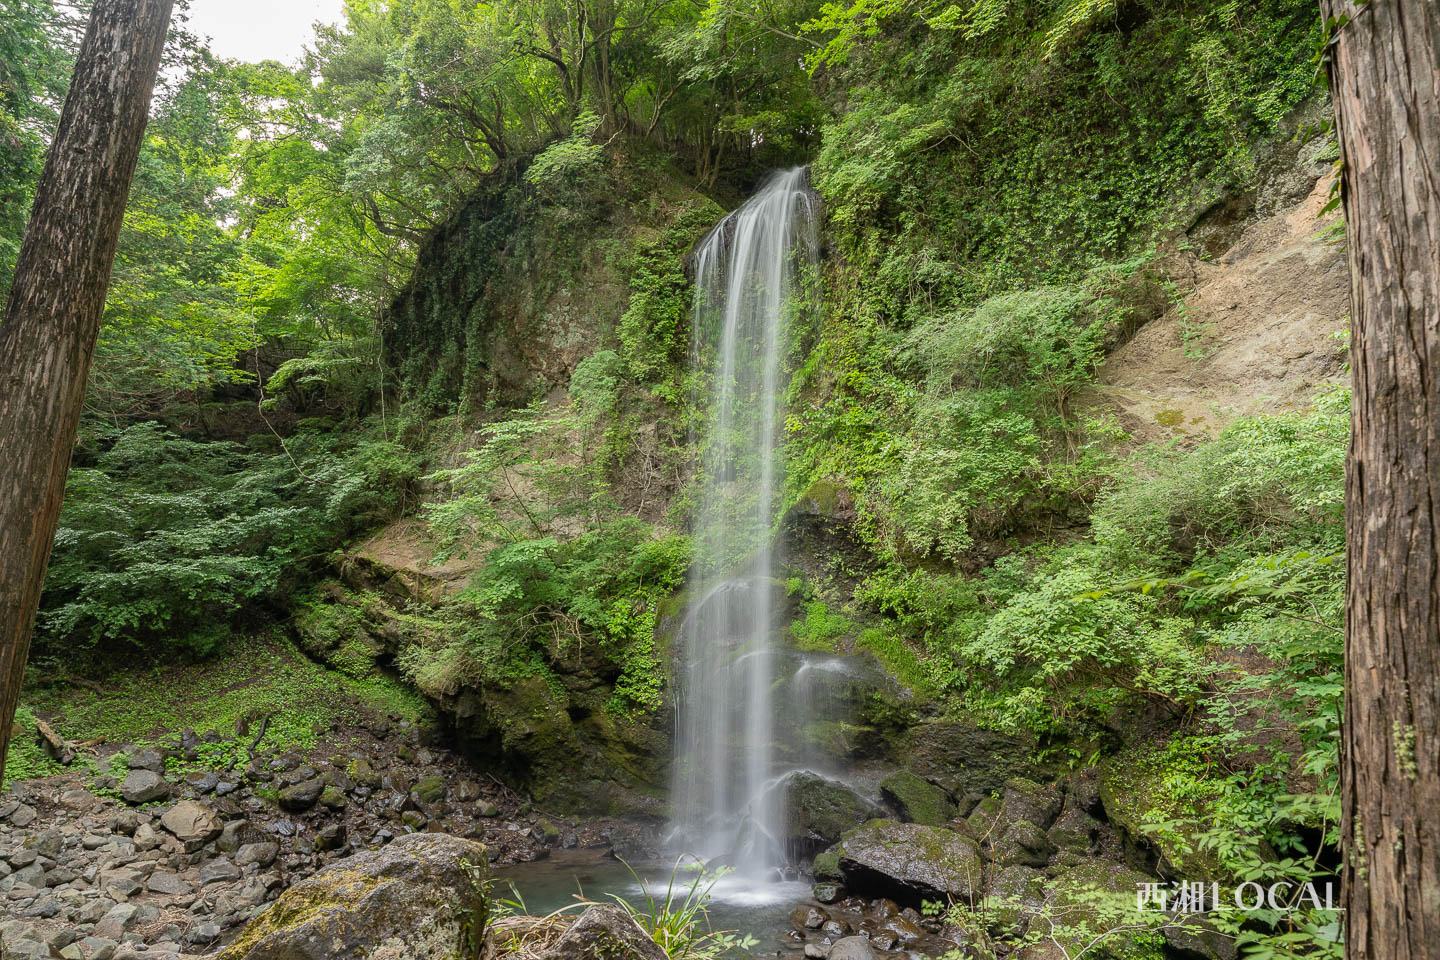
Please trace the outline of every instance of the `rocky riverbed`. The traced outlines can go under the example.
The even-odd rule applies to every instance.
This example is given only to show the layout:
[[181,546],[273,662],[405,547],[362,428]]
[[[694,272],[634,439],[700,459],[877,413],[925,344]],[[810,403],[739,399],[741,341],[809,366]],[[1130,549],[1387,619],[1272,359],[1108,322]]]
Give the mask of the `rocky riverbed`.
[[101,960],[137,950],[150,957],[215,952],[286,889],[344,857],[384,846],[397,836],[429,832],[478,840],[491,863],[510,864],[543,858],[555,847],[643,849],[651,830],[643,823],[614,820],[573,821],[545,814],[498,781],[479,775],[454,753],[432,743],[421,726],[378,716],[363,725],[334,731],[309,752],[257,752],[248,764],[208,769],[195,761],[221,734],[185,730],[162,747],[102,747],[100,761],[118,775],[87,778],[77,773],[13,784],[0,801],[0,933],[8,957]]
[[[97,745],[86,770],[12,784],[0,803],[0,938],[8,958],[103,960],[131,955],[171,959],[240,948],[254,930],[280,922],[273,904],[290,890],[329,890],[319,879],[396,847],[398,857],[424,837],[437,838],[426,856],[473,856],[477,863],[443,866],[442,872],[513,867],[553,856],[653,862],[663,824],[657,819],[571,819],[553,815],[444,746],[433,728],[394,716],[375,716],[331,730],[308,750],[235,751],[218,732],[185,729],[150,746]],[[746,929],[746,916],[727,917],[725,926],[761,936],[755,954],[827,960],[856,955],[927,957],[966,949],[1038,960],[1049,956],[1034,935],[1057,917],[1089,917],[1097,894],[1133,900],[1136,887],[1161,875],[1194,875],[1206,865],[1181,850],[1152,845],[1135,823],[1137,786],[1111,772],[1088,770],[1029,779],[1006,767],[1002,741],[976,745],[940,725],[922,733],[965,748],[968,762],[993,757],[987,765],[942,763],[925,750],[913,751],[910,770],[897,770],[869,787],[802,771],[785,778],[787,844],[809,866],[785,884],[794,900],[768,913],[761,929]],[[1192,925],[1159,930],[1169,957],[1232,959],[1234,945]],[[972,909],[969,925],[935,909],[936,903]],[[237,732],[229,742],[244,745],[263,738]],[[243,758],[206,764],[204,757]]]

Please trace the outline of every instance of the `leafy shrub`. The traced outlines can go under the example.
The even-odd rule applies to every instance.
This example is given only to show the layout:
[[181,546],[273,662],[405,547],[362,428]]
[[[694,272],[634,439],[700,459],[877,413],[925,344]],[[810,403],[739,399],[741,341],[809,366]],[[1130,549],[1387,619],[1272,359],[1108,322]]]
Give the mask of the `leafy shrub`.
[[1238,539],[1264,538],[1266,531],[1278,531],[1282,540],[1290,529],[1338,524],[1343,517],[1345,459],[1350,429],[1348,390],[1324,395],[1310,413],[1244,418],[1227,427],[1214,442],[1204,444],[1190,454],[1161,450],[1147,451],[1132,473],[1098,501],[1094,523],[1096,540],[1123,562],[1156,564],[1168,570],[1200,553],[1213,552]]
[[1096,595],[1086,592],[1107,575],[1086,562],[1083,554],[1058,555],[1050,566],[1036,573],[1028,588],[993,613],[974,637],[955,651],[975,680],[970,692],[973,702],[1002,726],[1050,732],[1082,730],[1114,721],[1117,710],[1138,696],[1168,702],[1185,711],[1194,706],[1204,689],[1209,670],[1192,621],[1165,615],[1155,598],[1140,593]]
[[63,639],[67,646],[159,641],[207,653],[224,637],[237,615],[283,602],[333,547],[353,531],[395,515],[418,471],[417,458],[391,442],[356,442],[318,434],[298,434],[281,455],[257,453],[230,442],[198,442],[181,437],[153,422],[120,430],[89,464],[72,469],[39,618],[42,648]]

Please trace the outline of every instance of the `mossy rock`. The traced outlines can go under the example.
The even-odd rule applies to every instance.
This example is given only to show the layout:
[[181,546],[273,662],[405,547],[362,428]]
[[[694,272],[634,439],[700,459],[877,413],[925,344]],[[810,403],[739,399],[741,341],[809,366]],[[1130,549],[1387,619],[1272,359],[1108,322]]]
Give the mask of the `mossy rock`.
[[271,907],[248,924],[236,940],[218,956],[224,960],[430,960],[460,955],[469,934],[468,926],[483,919],[485,906],[481,884],[488,859],[483,844],[438,834],[416,834],[400,838],[378,851],[358,855],[291,886]]
[[847,834],[836,850],[847,890],[866,896],[887,897],[918,909],[925,901],[968,902],[978,896],[983,873],[979,847],[974,841],[954,831],[911,823],[880,819],[870,821]]
[[320,797],[320,803],[328,809],[334,811],[343,810],[347,804],[347,798],[345,792],[338,787],[332,785],[325,788]]
[[[1194,838],[1209,826],[1209,804],[1191,799],[1182,799],[1167,785],[1165,765],[1153,756],[1115,757],[1101,768],[1099,790],[1101,803],[1110,822],[1124,833],[1131,843],[1157,850],[1167,868],[1166,875],[1189,879],[1214,882],[1226,879],[1226,872],[1217,855],[1198,849]],[[1159,830],[1146,828],[1159,821],[1174,825]]]
[[349,763],[344,770],[355,785],[371,789],[375,789],[380,785],[381,777],[367,760],[363,758],[357,758]]
[[837,883],[843,880],[844,876],[840,868],[840,851],[838,847],[818,854],[815,858],[812,865],[812,875],[817,882]]
[[786,837],[790,842],[813,848],[817,846],[826,847],[836,842],[846,833],[880,812],[874,804],[862,798],[845,784],[807,771],[790,774],[784,782],[786,819]]
[[957,813],[955,804],[943,789],[907,771],[900,771],[881,781],[880,788],[882,797],[893,806],[902,820],[929,826],[939,826],[951,820]]
[[433,804],[445,799],[448,791],[448,787],[443,776],[437,775],[431,775],[423,778],[414,785],[411,792],[416,799],[425,804]]

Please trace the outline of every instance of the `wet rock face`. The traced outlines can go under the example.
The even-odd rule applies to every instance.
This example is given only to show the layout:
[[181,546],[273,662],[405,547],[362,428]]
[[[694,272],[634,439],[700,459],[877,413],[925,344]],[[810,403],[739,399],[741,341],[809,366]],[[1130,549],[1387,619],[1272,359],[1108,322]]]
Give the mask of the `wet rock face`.
[[982,866],[979,847],[975,842],[953,831],[916,824],[905,824],[887,820],[873,820],[848,835],[839,847],[839,870],[844,876],[847,888],[882,894],[913,907],[920,907],[923,901],[970,901],[980,893]]
[[236,942],[221,953],[222,960],[380,960],[429,960],[459,952],[468,932],[466,923],[478,923],[485,905],[479,882],[488,858],[483,844],[433,833],[403,836],[381,850],[352,857],[292,886],[269,909],[246,928]]
[[588,908],[542,956],[542,960],[666,960],[668,955],[636,922],[627,911],[615,904],[597,904]]
[[1033,759],[1038,749],[1032,738],[983,729],[970,721],[929,721],[914,727],[906,734],[897,751],[910,771],[927,781],[937,785],[956,798],[984,796],[1003,788],[1006,781],[1018,777],[1034,778],[1039,774]]
[[806,771],[790,774],[782,785],[785,792],[787,839],[798,858],[809,859],[818,851],[838,841],[843,834],[881,812],[874,804],[864,799],[846,784]]
[[955,803],[944,789],[931,783],[908,771],[900,771],[885,779],[880,786],[882,798],[895,809],[901,820],[929,826],[939,826],[955,817],[958,811]]

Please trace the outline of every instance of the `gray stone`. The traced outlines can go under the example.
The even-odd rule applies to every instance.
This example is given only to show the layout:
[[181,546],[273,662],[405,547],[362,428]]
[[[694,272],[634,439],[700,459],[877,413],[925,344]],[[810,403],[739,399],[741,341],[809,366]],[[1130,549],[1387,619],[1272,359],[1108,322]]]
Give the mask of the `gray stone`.
[[121,795],[127,803],[138,805],[166,799],[170,796],[171,788],[167,781],[156,772],[146,769],[132,769],[127,775],[120,788]]
[[596,904],[587,908],[565,932],[542,956],[542,960],[593,960],[599,956],[608,960],[668,960],[665,951],[642,929],[626,910],[616,904]]
[[136,829],[133,837],[135,849],[142,852],[154,849],[162,843],[162,836],[148,823],[142,823]]
[[924,901],[970,901],[978,894],[982,873],[978,847],[972,840],[953,831],[916,824],[903,824],[887,820],[874,820],[850,834],[835,850],[847,890],[867,895],[888,897],[917,908]]
[[429,960],[459,951],[464,940],[467,922],[479,922],[485,904],[477,881],[487,865],[486,849],[475,842],[439,834],[416,834],[399,838],[380,850],[353,856],[294,885],[247,926],[225,953],[226,960],[326,960],[342,956],[352,960]]
[[221,835],[223,824],[211,809],[204,804],[194,800],[183,800],[174,806],[161,817],[161,825],[184,843],[198,842],[203,843],[216,838]]
[[163,774],[165,770],[165,754],[156,748],[143,748],[134,751],[128,755],[127,767],[132,771],[139,770],[147,770],[159,774]]
[[52,828],[43,831],[35,837],[34,851],[40,856],[56,859],[61,855],[64,845],[64,838],[60,831]]
[[882,813],[874,804],[863,799],[847,785],[807,771],[800,771],[786,777],[779,788],[784,791],[787,839],[807,855],[837,842],[845,832]]
[[238,866],[226,859],[220,858],[208,862],[201,866],[199,873],[199,882],[202,887],[218,882],[227,882],[238,880],[242,874]]
[[269,839],[266,833],[253,823],[247,820],[232,820],[224,825],[220,836],[217,842],[217,847],[220,851],[229,853],[234,852],[246,845],[264,842]]
[[86,956],[87,960],[110,960],[114,957],[118,945],[115,941],[101,937],[91,936],[82,939],[80,943],[87,952]]
[[331,851],[339,849],[347,843],[348,837],[345,825],[336,823],[327,825],[317,832],[314,841],[314,848],[320,852]]
[[93,934],[98,937],[116,941],[121,940],[128,929],[132,926],[139,907],[134,904],[125,903],[114,906],[96,925]]
[[207,945],[219,939],[222,932],[220,924],[213,921],[204,921],[193,926],[185,936],[185,942],[190,945],[195,946]]
[[109,822],[110,829],[114,833],[130,836],[134,835],[141,822],[139,813],[132,810],[122,809],[111,815]]
[[9,816],[9,822],[14,826],[20,828],[26,827],[33,823],[37,816],[37,812],[33,807],[22,803],[17,806]]
[[876,960],[876,955],[867,938],[859,936],[842,938],[834,943],[828,955],[828,960]]
[[323,780],[315,778],[310,780],[289,786],[281,790],[278,797],[278,802],[281,808],[290,812],[303,812],[308,810],[316,804],[325,787]]
[[243,867],[253,863],[263,869],[274,863],[279,851],[278,843],[269,841],[246,843],[235,852],[234,859],[237,866]]
[[1056,850],[1043,830],[1028,820],[1017,820],[1005,827],[1003,834],[992,842],[992,857],[997,864],[1009,865],[1016,864],[1033,867],[1043,867]]
[[146,881],[146,889],[151,892],[164,895],[177,896],[187,895],[194,892],[194,886],[177,875],[169,872],[156,870]]

